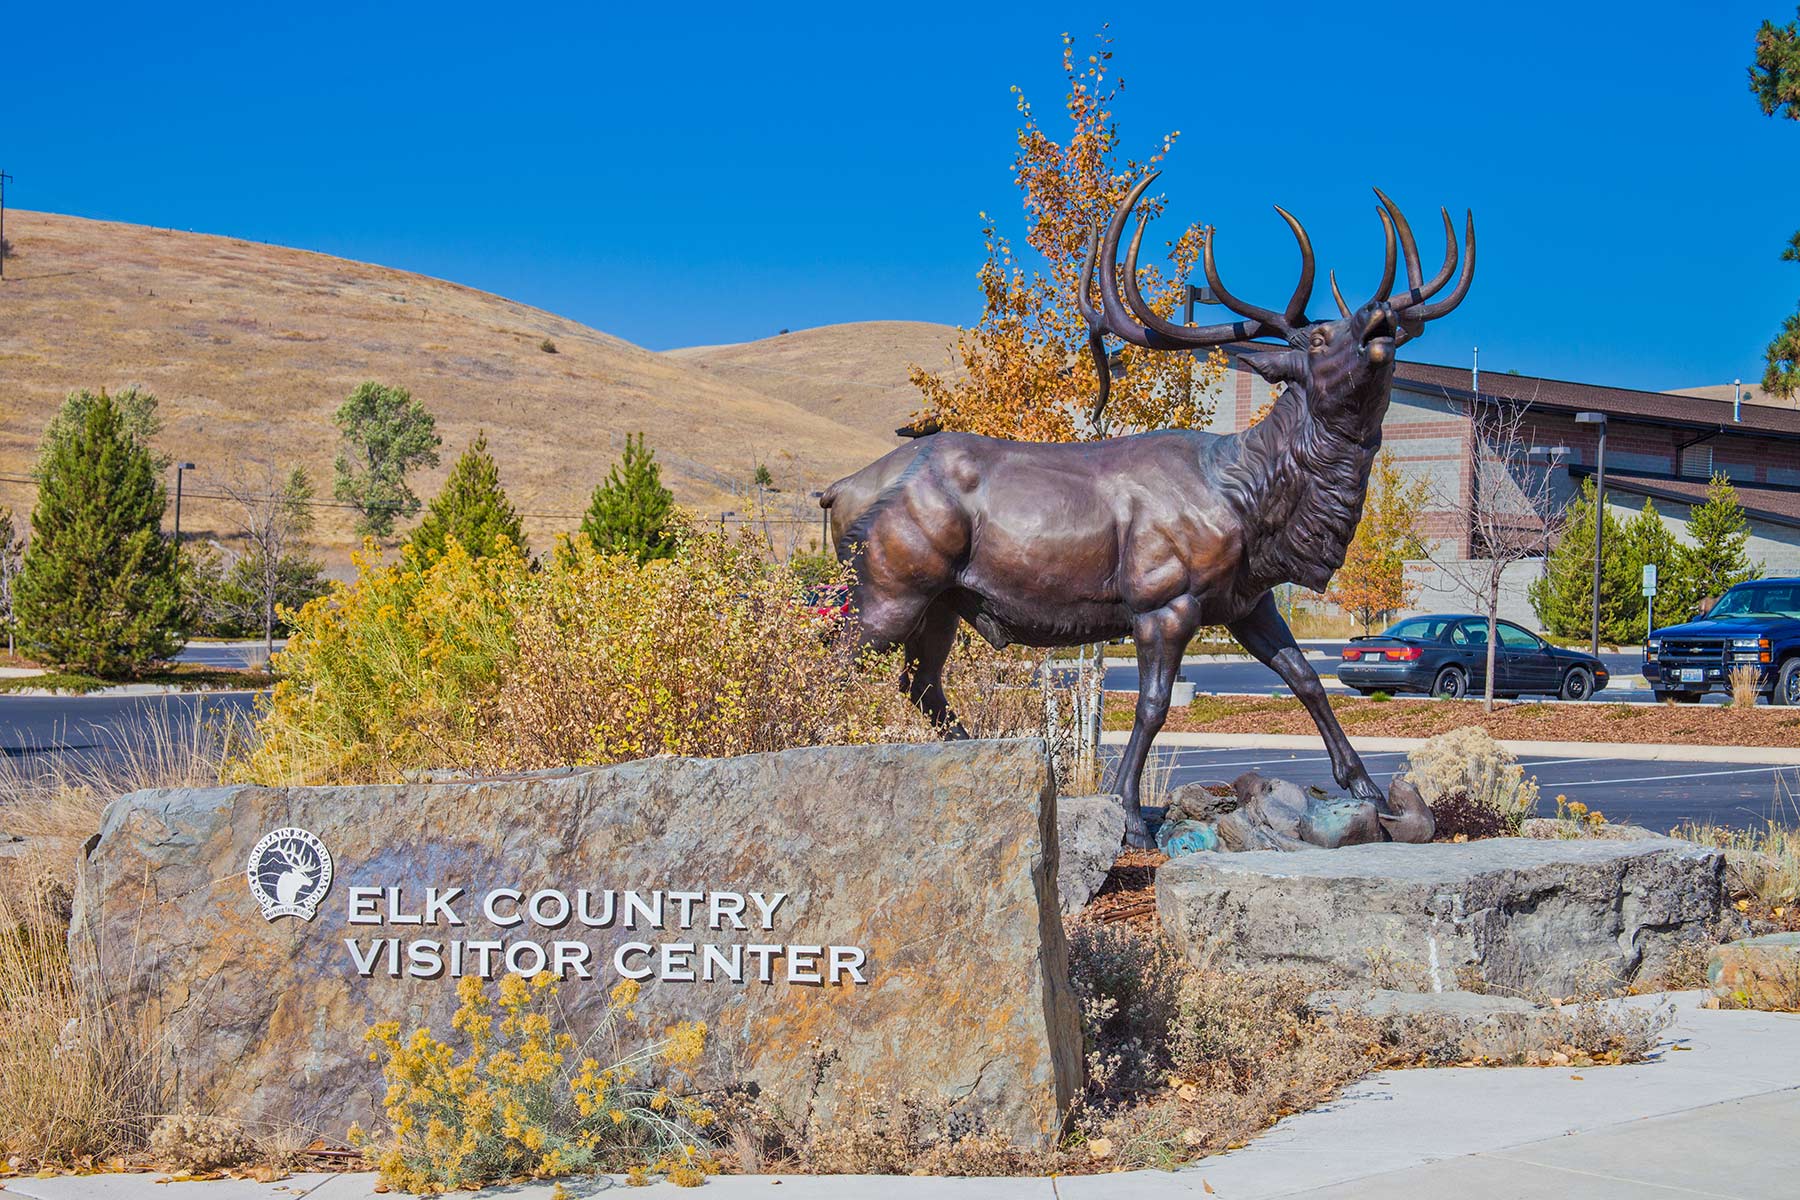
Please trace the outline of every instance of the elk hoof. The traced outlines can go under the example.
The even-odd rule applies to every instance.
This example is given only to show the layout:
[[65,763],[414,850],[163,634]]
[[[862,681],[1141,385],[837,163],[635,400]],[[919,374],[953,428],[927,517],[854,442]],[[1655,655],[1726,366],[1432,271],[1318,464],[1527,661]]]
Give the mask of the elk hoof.
[[1125,846],[1136,849],[1156,849],[1155,825],[1141,809],[1140,812],[1126,814]]
[[1430,809],[1415,786],[1405,779],[1397,779],[1392,786],[1386,803],[1391,812],[1378,812],[1377,816],[1388,838],[1394,842],[1422,844],[1430,842],[1435,834],[1435,819]]

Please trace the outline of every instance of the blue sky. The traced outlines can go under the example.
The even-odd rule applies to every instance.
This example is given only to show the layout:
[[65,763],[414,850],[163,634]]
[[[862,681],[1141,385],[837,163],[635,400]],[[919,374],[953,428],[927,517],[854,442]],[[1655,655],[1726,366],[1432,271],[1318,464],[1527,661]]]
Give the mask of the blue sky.
[[[1010,175],[1017,83],[1049,118],[1061,104],[1060,33],[1086,38],[1108,14],[1096,5],[946,6],[469,5],[27,5],[9,13],[0,116],[0,165],[14,176],[9,205],[275,241],[442,276],[541,306],[653,348],[764,337],[779,329],[877,317],[972,322],[983,208],[1023,231]],[[1351,293],[1367,290],[1380,268],[1380,233],[1369,185],[1381,185],[1428,231],[1436,204],[1476,210],[1481,268],[1469,302],[1407,352],[1410,357],[1459,364],[1479,344],[1483,367],[1656,388],[1761,376],[1761,348],[1800,298],[1800,268],[1777,257],[1800,218],[1800,124],[1761,117],[1744,80],[1756,23],[1794,17],[1789,0],[1752,3],[1593,5],[1125,5],[1113,13],[1116,65],[1128,88],[1117,109],[1128,148],[1146,152],[1168,128],[1184,131],[1161,186],[1176,220],[1216,224],[1221,267],[1234,291],[1275,303],[1292,288],[1293,244],[1269,204],[1294,210]]]

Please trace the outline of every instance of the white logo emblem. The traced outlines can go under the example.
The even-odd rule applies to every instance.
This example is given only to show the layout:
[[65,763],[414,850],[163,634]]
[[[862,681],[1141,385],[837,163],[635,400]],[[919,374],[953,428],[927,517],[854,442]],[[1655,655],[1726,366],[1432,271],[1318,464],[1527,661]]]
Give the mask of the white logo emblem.
[[257,900],[265,920],[272,921],[281,916],[295,916],[307,921],[313,917],[329,889],[333,875],[332,858],[321,840],[308,831],[291,827],[274,830],[257,843],[250,856],[247,878],[251,893]]

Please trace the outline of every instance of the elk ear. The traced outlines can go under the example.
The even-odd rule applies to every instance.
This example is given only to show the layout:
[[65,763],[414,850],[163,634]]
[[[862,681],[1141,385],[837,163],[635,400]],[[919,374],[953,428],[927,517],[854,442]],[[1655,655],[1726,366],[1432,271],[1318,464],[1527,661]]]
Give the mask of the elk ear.
[[1240,352],[1237,357],[1239,363],[1257,374],[1267,382],[1298,381],[1303,378],[1302,356],[1297,351],[1290,349],[1272,349],[1267,351],[1251,352]]

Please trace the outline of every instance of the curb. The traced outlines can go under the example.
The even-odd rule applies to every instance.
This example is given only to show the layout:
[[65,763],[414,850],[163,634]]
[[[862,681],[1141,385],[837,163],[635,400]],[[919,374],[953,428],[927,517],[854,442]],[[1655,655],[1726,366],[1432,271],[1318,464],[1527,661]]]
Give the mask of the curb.
[[[1504,740],[1499,743],[1520,756],[1606,759],[1615,758],[1666,761],[1800,766],[1800,747],[1778,747]],[[1187,732],[1165,732],[1158,735],[1155,745],[1182,748],[1301,750],[1323,751],[1321,737],[1302,735]],[[1427,738],[1377,737],[1351,737],[1354,748],[1364,751],[1409,751],[1423,745]],[[1107,731],[1101,735],[1102,744],[1122,745],[1129,739],[1128,731]]]

